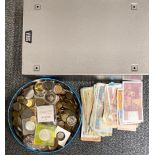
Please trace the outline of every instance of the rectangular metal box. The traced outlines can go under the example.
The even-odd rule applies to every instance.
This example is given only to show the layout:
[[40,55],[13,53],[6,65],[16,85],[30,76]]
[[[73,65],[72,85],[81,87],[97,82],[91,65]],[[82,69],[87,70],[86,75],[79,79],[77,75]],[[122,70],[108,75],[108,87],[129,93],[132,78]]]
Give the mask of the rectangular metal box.
[[23,25],[22,70],[22,74],[29,75],[96,75],[137,74],[141,75],[148,74],[149,44],[148,45],[149,37],[149,19],[148,15],[149,9],[149,0],[24,0],[23,17]]

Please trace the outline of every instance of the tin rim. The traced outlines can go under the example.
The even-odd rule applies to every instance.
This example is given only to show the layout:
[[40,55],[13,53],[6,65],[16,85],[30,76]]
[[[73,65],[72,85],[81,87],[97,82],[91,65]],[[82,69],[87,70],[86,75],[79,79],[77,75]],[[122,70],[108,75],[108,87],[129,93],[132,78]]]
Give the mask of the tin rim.
[[[25,149],[32,152],[40,153],[44,154],[55,153],[60,151],[66,148],[74,139],[78,133],[80,129],[82,122],[82,107],[79,95],[75,89],[74,90],[73,86],[68,83],[64,82],[54,78],[49,78],[50,77],[46,78],[40,78],[33,80],[32,80],[28,82],[18,89],[12,98],[9,105],[8,110],[8,120],[9,128],[11,132],[11,133],[17,142]],[[11,120],[10,118],[12,117],[10,113],[11,113],[11,109],[13,102],[16,97],[21,91],[23,89],[31,84],[36,81],[38,81],[39,80],[53,80],[62,84],[63,84],[68,87],[70,91],[72,91],[74,96],[76,100],[79,105],[80,113],[80,121],[77,129],[72,138],[61,148],[57,150],[53,150],[45,152],[44,151],[34,150],[27,146],[22,143],[16,135],[14,131],[13,126],[10,120]]]

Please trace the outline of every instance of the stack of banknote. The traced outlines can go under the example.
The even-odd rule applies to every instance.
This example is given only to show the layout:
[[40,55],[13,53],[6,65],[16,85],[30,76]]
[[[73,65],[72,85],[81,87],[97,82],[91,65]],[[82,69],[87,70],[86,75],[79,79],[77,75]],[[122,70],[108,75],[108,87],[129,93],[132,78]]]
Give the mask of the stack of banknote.
[[140,123],[143,122],[143,98],[142,93],[143,85],[142,81],[124,81],[121,83],[113,83],[113,82],[108,84],[104,83],[98,83],[91,87],[89,87],[81,88],[80,93],[81,93],[82,107],[82,123],[81,140],[86,141],[91,141],[100,142],[102,137],[108,136],[112,136],[113,128],[117,128],[118,130],[135,131]]

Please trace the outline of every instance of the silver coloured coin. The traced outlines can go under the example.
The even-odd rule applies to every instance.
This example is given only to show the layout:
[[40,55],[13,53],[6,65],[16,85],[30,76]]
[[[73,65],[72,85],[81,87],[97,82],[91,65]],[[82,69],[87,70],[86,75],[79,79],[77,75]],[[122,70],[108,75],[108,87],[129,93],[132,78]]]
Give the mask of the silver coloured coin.
[[61,141],[65,139],[65,133],[60,131],[61,132],[58,132],[56,136],[59,141]]
[[74,116],[69,116],[67,119],[67,124],[70,126],[75,126],[77,122],[77,118]]
[[33,98],[34,94],[34,90],[31,88],[26,92],[25,97],[26,99],[30,99]]

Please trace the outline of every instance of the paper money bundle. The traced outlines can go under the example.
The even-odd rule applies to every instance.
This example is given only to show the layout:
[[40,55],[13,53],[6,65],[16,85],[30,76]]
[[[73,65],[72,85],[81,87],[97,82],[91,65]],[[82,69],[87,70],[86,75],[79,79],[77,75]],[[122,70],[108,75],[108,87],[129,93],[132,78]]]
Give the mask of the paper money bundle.
[[82,110],[83,108],[82,117],[82,123],[81,140],[84,141],[93,141],[100,142],[102,137],[108,136],[112,136],[113,127],[119,129],[117,130],[135,131],[138,126],[139,123],[143,122],[143,113],[142,94],[143,94],[142,90],[143,86],[141,81],[125,81],[122,83],[111,83],[107,84],[103,83],[98,83],[96,84],[92,87],[87,87],[80,89],[82,104]]

